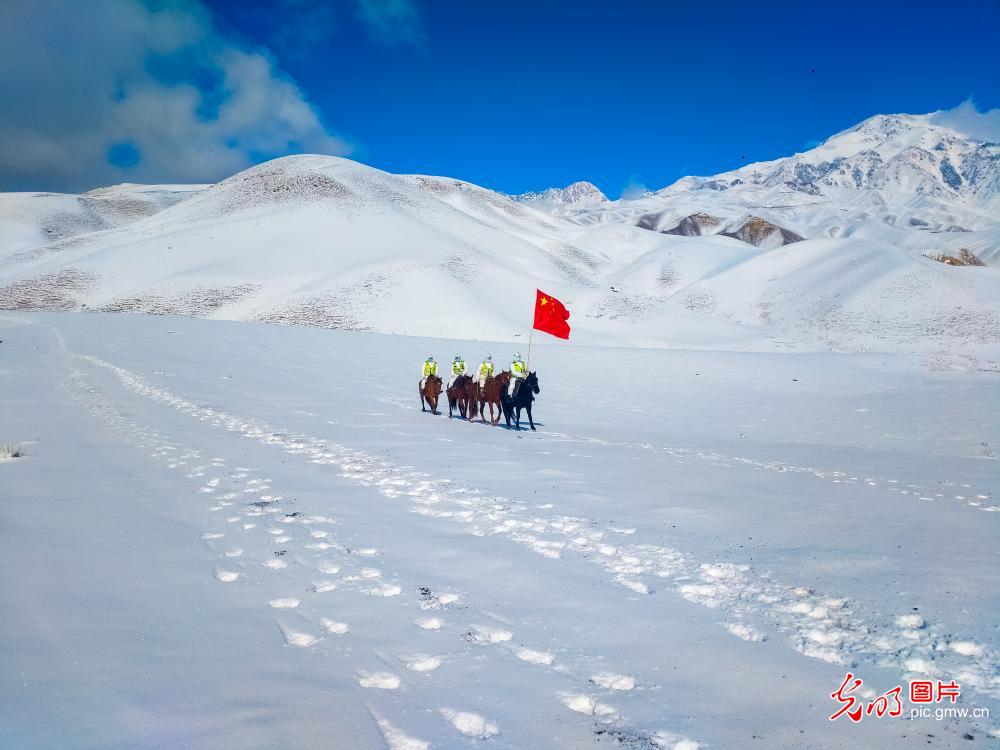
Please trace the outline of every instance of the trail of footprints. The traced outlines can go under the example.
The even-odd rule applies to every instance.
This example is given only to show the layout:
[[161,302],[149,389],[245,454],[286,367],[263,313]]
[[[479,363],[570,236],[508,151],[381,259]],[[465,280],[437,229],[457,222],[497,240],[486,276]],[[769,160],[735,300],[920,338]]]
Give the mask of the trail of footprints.
[[737,465],[748,466],[755,470],[779,473],[806,474],[835,484],[860,485],[883,489],[921,501],[931,502],[950,499],[977,510],[992,513],[1000,511],[1000,507],[988,492],[979,491],[969,482],[942,481],[936,488],[882,477],[855,475],[848,472],[797,465],[776,461],[763,461],[741,456],[728,456],[718,452],[643,443],[615,442],[589,436],[581,436],[551,431],[547,436],[560,440],[611,446],[655,453],[673,458],[681,462],[692,459],[712,462],[727,468]]
[[[862,659],[899,670],[904,677],[937,676],[958,679],[963,687],[1000,698],[1000,661],[995,650],[927,623],[915,610],[894,617],[860,609],[847,598],[816,592],[807,587],[785,584],[745,564],[699,563],[674,549],[631,541],[635,529],[604,527],[587,519],[538,512],[553,510],[550,503],[535,506],[486,494],[477,490],[310,436],[276,431],[257,419],[246,419],[198,404],[151,385],[132,372],[93,357],[83,358],[110,371],[130,390],[208,423],[301,457],[313,464],[329,465],[355,484],[372,487],[388,498],[408,499],[414,512],[468,525],[470,533],[478,536],[502,535],[548,558],[572,554],[602,566],[616,582],[637,594],[652,594],[663,584],[690,601],[720,612],[721,624],[730,634],[750,642],[767,638],[760,626],[768,626],[788,635],[791,646],[804,655],[848,666]],[[576,701],[574,692],[561,697],[566,707],[597,718],[605,715],[602,702]],[[418,625],[433,629],[439,618],[428,617]],[[650,747],[662,746],[650,739]],[[309,641],[303,636],[296,645]]]
[[[200,538],[219,558],[213,574],[220,584],[233,584],[245,577],[288,569],[290,554],[296,544],[313,555],[300,563],[315,571],[304,594],[313,597],[333,590],[346,590],[373,597],[400,597],[404,591],[399,582],[386,580],[375,564],[381,552],[374,548],[352,548],[336,539],[337,518],[285,511],[270,479],[254,477],[252,467],[230,467],[224,457],[206,458],[201,451],[174,445],[159,430],[127,418],[87,383],[83,373],[75,369],[70,373],[74,396],[126,440],[149,452],[148,456],[200,483],[194,494],[207,500],[206,510],[221,519]],[[526,647],[509,629],[497,626],[495,614],[473,614],[468,625],[459,628],[459,637],[472,646],[500,649],[524,663],[549,669],[567,683],[555,697],[562,706],[594,722],[594,733],[628,740],[630,747],[697,750],[699,743],[671,731],[646,732],[628,728],[626,717],[606,702],[608,694],[644,689],[632,676],[597,670],[593,675],[575,674],[572,666],[558,662],[552,652]],[[278,628],[289,647],[312,648],[325,638],[349,635],[351,625],[322,615],[314,622],[301,613],[303,591],[292,595],[270,598],[265,603],[274,613]],[[425,613],[412,621],[415,632],[453,629],[450,615],[470,608],[460,604],[460,594],[417,588],[419,608]],[[436,711],[454,730],[467,737],[488,739],[501,733],[497,723],[477,713],[446,706]],[[394,660],[415,678],[439,668],[445,661],[461,659],[463,654],[436,649],[434,654],[411,652],[401,654]],[[388,746],[394,750],[418,750],[431,745],[407,733],[382,715],[381,709],[368,705]],[[405,683],[395,671],[357,669],[354,676],[360,688],[376,691],[394,691]],[[265,559],[248,560],[243,546],[260,549],[260,542],[241,542],[247,535],[264,533],[272,553]]]
[[[566,442],[599,445],[651,453],[669,457],[680,463],[695,460],[710,462],[726,468],[745,466],[758,471],[807,475],[836,484],[861,485],[885,490],[920,501],[931,502],[946,500],[956,501],[966,507],[989,513],[1000,512],[1000,505],[990,492],[964,481],[943,480],[933,487],[893,478],[855,474],[839,470],[797,465],[778,461],[763,461],[743,456],[729,456],[716,451],[701,450],[693,448],[609,440],[587,435],[577,435],[554,431],[546,431],[546,439]],[[382,396],[378,400],[406,411],[416,411],[410,400]],[[365,429],[379,429],[369,426]]]

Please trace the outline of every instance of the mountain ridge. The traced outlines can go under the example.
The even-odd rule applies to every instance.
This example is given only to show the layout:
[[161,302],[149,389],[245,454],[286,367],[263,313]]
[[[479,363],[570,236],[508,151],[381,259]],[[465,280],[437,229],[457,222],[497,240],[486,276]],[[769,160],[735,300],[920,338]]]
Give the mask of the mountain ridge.
[[[632,200],[611,201],[584,182],[557,196],[563,203],[521,201],[457,178],[394,174],[338,157],[296,155],[265,162],[213,185],[115,186],[80,195],[0,193],[0,309],[88,310],[196,316],[431,336],[516,341],[528,334],[535,287],[555,295],[572,309],[573,340],[600,345],[677,346],[766,351],[789,346],[805,350],[953,352],[1000,361],[1000,232],[993,211],[994,155],[971,171],[960,155],[980,148],[965,141],[948,142],[933,164],[938,173],[946,155],[971,175],[965,195],[946,185],[942,193],[891,191],[875,181],[861,189],[841,185],[839,168],[807,171],[818,191],[787,183],[800,165],[834,163],[836,150],[887,154],[883,165],[942,131],[888,118],[875,128],[858,126],[826,141],[824,152],[734,170],[736,185],[707,185],[696,178]],[[949,263],[974,255],[988,265]],[[938,179],[927,164],[914,178]],[[897,139],[891,145],[872,148],[872,138]]]

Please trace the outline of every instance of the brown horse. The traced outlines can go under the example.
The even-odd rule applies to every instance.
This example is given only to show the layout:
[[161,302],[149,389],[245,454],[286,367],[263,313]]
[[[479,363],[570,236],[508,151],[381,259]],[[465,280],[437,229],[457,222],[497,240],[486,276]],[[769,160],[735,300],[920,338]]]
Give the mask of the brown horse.
[[464,419],[468,417],[469,397],[467,391],[467,384],[471,381],[471,377],[467,375],[460,375],[454,381],[451,387],[447,388],[447,394],[449,409],[449,417],[453,417],[453,410],[457,408],[461,417]]
[[426,411],[425,406],[425,400],[432,414],[437,414],[437,407],[442,386],[442,379],[437,376],[430,376],[426,378],[424,388],[418,386],[421,402],[421,407],[422,411]]
[[[507,389],[510,377],[510,372],[505,370],[496,375],[486,379],[484,387],[481,391],[481,397],[479,406],[480,418],[485,422],[484,412],[487,404],[489,406],[491,424],[497,424],[502,416],[501,399],[501,393]],[[494,418],[494,405],[496,405],[496,415]]]
[[477,381],[470,376],[464,385],[466,406],[465,417],[470,421],[474,418],[479,408],[479,402],[481,397],[480,388]]

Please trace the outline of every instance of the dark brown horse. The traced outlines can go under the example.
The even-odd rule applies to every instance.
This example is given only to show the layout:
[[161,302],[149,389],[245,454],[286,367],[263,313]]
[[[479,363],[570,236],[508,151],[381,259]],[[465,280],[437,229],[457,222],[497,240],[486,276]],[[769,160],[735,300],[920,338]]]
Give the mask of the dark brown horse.
[[424,387],[418,387],[421,401],[421,405],[422,411],[426,411],[425,406],[425,400],[432,414],[437,414],[437,407],[442,386],[442,379],[437,376],[430,376],[425,379]]
[[466,408],[465,417],[470,421],[475,417],[478,410],[481,396],[481,390],[476,380],[470,377],[464,384]]
[[467,386],[471,381],[471,377],[467,375],[459,375],[453,382],[451,386],[447,390],[447,394],[449,409],[449,417],[453,416],[453,410],[457,408],[461,417],[464,419],[468,417],[469,411],[469,396],[467,390]]
[[[487,378],[481,392],[481,396],[479,405],[480,417],[485,423],[484,413],[486,405],[489,405],[490,419],[491,424],[497,424],[502,416],[501,393],[507,389],[510,377],[510,372],[505,370],[494,376]],[[494,418],[494,404],[496,408],[496,415]]]

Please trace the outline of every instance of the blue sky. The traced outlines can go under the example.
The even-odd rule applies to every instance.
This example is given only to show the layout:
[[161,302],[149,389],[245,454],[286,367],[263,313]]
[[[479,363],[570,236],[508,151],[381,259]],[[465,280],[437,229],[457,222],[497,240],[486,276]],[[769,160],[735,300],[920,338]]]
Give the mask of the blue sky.
[[15,64],[0,74],[0,100],[19,103],[0,112],[0,137],[17,146],[0,158],[0,189],[80,189],[117,181],[212,181],[265,158],[301,150],[347,155],[390,171],[451,175],[511,193],[588,179],[614,197],[631,186],[661,187],[686,174],[709,174],[796,152],[875,113],[919,113],[953,107],[971,97],[982,111],[1000,106],[1000,4],[994,0],[940,2],[641,2],[434,0],[96,0],[87,7],[59,0],[9,0],[0,11],[0,38]]
[[[413,35],[385,44],[364,35],[346,13],[330,20],[329,37],[300,54],[277,45],[278,58],[336,129],[361,146],[356,156],[388,170],[444,173],[513,192],[589,179],[615,197],[632,181],[658,188],[685,174],[711,174],[750,161],[786,156],[876,113],[934,111],[973,97],[982,109],[1000,106],[1000,2],[706,2],[673,1],[481,2],[437,0],[418,5]],[[269,14],[241,13],[242,0],[211,2],[226,24],[267,44]]]

